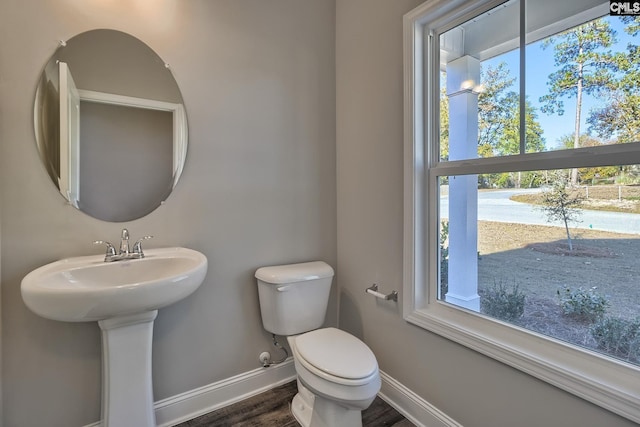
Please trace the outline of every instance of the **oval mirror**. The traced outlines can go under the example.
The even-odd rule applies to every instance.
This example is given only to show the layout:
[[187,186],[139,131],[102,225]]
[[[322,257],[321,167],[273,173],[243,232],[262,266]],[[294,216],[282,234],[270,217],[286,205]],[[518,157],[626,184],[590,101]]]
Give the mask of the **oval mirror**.
[[129,221],[146,215],[158,207],[169,195],[176,184],[182,171],[187,151],[187,121],[180,90],[169,68],[153,50],[135,37],[115,30],[100,29],[82,33],[61,44],[44,68],[37,87],[34,106],[34,125],[38,152],[49,176],[59,191],[74,207],[98,219],[114,222]]

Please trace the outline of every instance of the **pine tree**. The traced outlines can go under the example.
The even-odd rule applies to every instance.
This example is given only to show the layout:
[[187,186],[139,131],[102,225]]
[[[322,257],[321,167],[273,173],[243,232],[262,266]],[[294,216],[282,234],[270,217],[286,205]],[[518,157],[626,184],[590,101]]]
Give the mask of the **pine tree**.
[[[580,124],[582,109],[583,94],[599,94],[611,86],[615,73],[619,67],[618,57],[609,50],[616,40],[616,34],[607,21],[601,18],[586,23],[547,39],[542,44],[542,48],[554,47],[554,62],[559,68],[549,75],[548,85],[549,93],[541,97],[542,111],[549,114],[564,115],[564,106],[563,97],[576,97],[576,106],[574,128],[574,141],[573,148],[580,148]],[[578,169],[571,169],[571,184],[576,185],[578,181]]]
[[[640,96],[638,92],[640,88],[640,47],[629,42],[625,53],[620,52],[616,58],[620,72],[620,79],[612,83],[613,89],[608,95],[606,104],[602,107],[591,111],[587,121],[590,126],[590,130],[595,131],[602,138],[609,139],[614,138],[616,143],[640,142]],[[640,32],[640,18],[628,16],[621,18],[626,25],[624,31],[635,38]]]

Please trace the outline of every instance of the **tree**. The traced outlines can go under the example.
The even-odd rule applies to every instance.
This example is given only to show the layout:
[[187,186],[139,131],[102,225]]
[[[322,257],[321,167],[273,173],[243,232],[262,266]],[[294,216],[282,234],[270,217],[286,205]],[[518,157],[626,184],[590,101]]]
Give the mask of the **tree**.
[[[519,105],[512,106],[513,110],[510,114],[509,120],[506,125],[503,133],[498,139],[496,143],[496,150],[499,155],[507,155],[518,154],[520,151],[520,112]],[[544,131],[537,119],[536,109],[534,108],[529,100],[525,100],[525,151],[530,153],[533,152],[541,152],[545,150],[545,140],[543,136]]]
[[[583,134],[579,136],[580,140],[580,147],[595,147],[605,145],[603,141],[597,138],[587,134]],[[559,149],[569,149],[573,147],[574,140],[575,138],[574,134],[567,134],[560,137],[559,142]]]
[[[506,63],[501,61],[496,67],[488,66],[481,69],[481,79],[484,90],[480,93],[478,101],[479,115],[479,132],[478,143],[480,147],[486,147],[479,152],[484,153],[483,157],[511,155],[520,153],[520,105],[518,93],[512,89],[516,78],[511,76]],[[544,151],[545,143],[543,136],[543,130],[537,119],[537,113],[530,101],[525,100],[525,136],[527,152],[537,152]]]
[[[478,157],[488,157],[518,154],[520,150],[520,111],[519,96],[517,92],[513,90],[515,79],[511,74],[504,61],[495,66],[483,66],[481,70],[481,80],[483,89],[478,96]],[[535,107],[527,100],[525,104],[526,152],[539,152],[544,150],[545,144],[542,127],[538,121]],[[448,99],[444,89],[441,89],[440,104],[440,157],[444,160],[448,159],[449,149],[449,118]]]
[[[564,108],[563,97],[576,97],[576,106],[574,128],[574,141],[573,148],[580,148],[580,125],[583,94],[598,94],[607,88],[611,88],[611,83],[614,79],[614,73],[620,65],[621,56],[612,54],[609,49],[615,42],[615,32],[604,19],[600,18],[586,23],[547,39],[541,44],[544,49],[552,46],[554,50],[554,62],[559,68],[549,75],[548,87],[549,93],[541,97],[542,111],[549,114],[556,113],[560,115],[564,115]],[[578,179],[578,169],[571,169],[571,184],[576,186]]]
[[510,72],[505,62],[501,62],[495,67],[489,66],[481,68],[481,80],[483,89],[478,96],[478,145],[484,148],[485,157],[489,157],[498,147],[498,143],[504,136],[506,131],[513,122],[514,116],[518,110],[518,93],[512,89],[516,78],[510,76]]
[[[479,95],[478,103],[479,113],[479,122],[478,153],[480,157],[487,157],[511,155],[520,153],[520,100],[518,92],[513,90],[515,79],[511,74],[505,62],[501,62],[496,66],[487,66],[481,68],[481,81],[484,89]],[[545,141],[543,135],[543,130],[537,119],[537,113],[530,101],[525,100],[525,152],[540,152],[545,150]],[[483,177],[483,184],[492,186],[507,187],[521,187],[523,180],[523,173],[515,172]],[[532,180],[525,177],[525,186]]]
[[[597,167],[579,168],[579,183],[590,183],[595,184],[599,180],[604,180],[616,177],[620,172],[620,167],[616,166],[601,166]],[[580,147],[594,147],[606,145],[602,140],[586,134],[580,135]],[[560,148],[567,149],[573,146],[574,137],[573,133],[568,135],[565,135],[560,138]]]
[[597,135],[603,138],[615,138],[615,143],[621,143],[636,142],[640,141],[640,95],[623,90],[616,90],[611,94],[609,103],[603,107],[591,111],[587,121],[590,126],[590,130],[594,131]]
[[564,223],[569,250],[573,252],[573,247],[571,235],[569,229],[569,223],[578,222],[579,217],[582,212],[579,208],[583,202],[583,198],[576,194],[570,194],[567,188],[567,178],[559,174],[554,177],[552,189],[548,191],[543,192],[542,199],[543,204],[541,208],[546,215],[549,222],[560,221]]
[[[640,96],[638,92],[640,85],[640,47],[629,42],[626,54],[620,53],[618,61],[620,70],[622,74],[619,80],[615,82],[615,89],[607,96],[608,102],[602,107],[591,111],[587,120],[591,131],[595,131],[599,137],[608,139],[614,138],[616,143],[640,142]],[[632,36],[636,36],[640,31],[640,17],[624,16],[623,20],[626,24],[624,31]]]

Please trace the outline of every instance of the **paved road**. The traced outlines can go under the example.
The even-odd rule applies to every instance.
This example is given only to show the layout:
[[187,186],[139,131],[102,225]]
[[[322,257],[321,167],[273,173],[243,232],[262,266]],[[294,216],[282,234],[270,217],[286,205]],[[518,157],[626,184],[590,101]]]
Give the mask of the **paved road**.
[[[543,225],[551,225],[564,226],[562,222],[552,223],[548,222],[545,215],[540,208],[533,205],[511,201],[510,197],[515,194],[540,191],[538,190],[519,189],[517,190],[480,191],[478,198],[478,220]],[[640,234],[640,214],[586,210],[582,210],[579,223],[570,225],[571,227],[592,229],[633,234]],[[449,205],[448,196],[441,196],[441,217],[447,218]]]

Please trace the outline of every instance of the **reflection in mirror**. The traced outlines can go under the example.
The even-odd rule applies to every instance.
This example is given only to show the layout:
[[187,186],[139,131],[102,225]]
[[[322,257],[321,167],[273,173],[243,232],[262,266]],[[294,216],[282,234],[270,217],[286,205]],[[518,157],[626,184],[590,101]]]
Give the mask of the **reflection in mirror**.
[[93,30],[79,35],[62,44],[45,66],[37,88],[34,109],[34,124],[38,151],[49,176],[60,192],[71,205],[96,218],[116,222],[129,221],[146,215],[158,207],[170,194],[182,171],[187,149],[187,129],[186,116],[180,91],[168,67],[147,45],[130,35],[112,30]]

